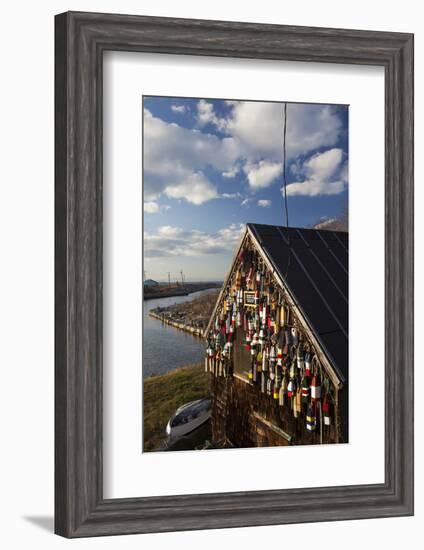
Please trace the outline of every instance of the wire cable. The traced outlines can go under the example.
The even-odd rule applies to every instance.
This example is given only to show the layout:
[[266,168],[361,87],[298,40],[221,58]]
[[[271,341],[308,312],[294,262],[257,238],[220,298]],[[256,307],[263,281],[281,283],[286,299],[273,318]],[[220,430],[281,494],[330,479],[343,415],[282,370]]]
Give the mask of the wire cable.
[[285,102],[283,109],[284,122],[283,127],[283,192],[284,201],[286,224],[286,228],[288,243],[289,252],[288,256],[287,265],[286,271],[284,279],[286,282],[290,266],[291,258],[291,244],[289,228],[289,216],[287,194],[286,163],[286,146],[287,124],[287,102]]

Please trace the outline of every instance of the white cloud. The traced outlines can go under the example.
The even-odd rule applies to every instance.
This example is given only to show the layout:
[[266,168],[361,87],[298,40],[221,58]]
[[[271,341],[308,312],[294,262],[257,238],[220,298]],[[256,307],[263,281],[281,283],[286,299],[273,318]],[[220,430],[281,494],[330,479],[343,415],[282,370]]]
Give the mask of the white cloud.
[[343,150],[336,148],[314,155],[304,162],[302,166],[298,165],[297,173],[304,178],[303,181],[294,182],[287,185],[287,196],[306,196],[329,195],[338,194],[345,190],[347,185],[347,164],[343,159]]
[[[283,153],[283,136],[284,104],[278,103],[241,101],[233,103],[231,113],[226,119],[219,119],[210,107],[207,116],[208,122],[215,124],[219,129],[223,130],[237,140],[246,157],[252,159],[265,156],[269,159],[281,162]],[[342,130],[342,121],[337,111],[333,106],[313,104],[287,104],[287,127],[286,146],[288,159],[293,158],[300,154],[304,155],[315,149],[336,144]]]
[[151,214],[158,213],[159,211],[159,204],[153,201],[147,201],[149,202],[144,202],[144,211]]
[[239,172],[239,168],[238,166],[234,166],[233,168],[227,171],[224,171],[222,174],[223,177],[228,178],[234,178],[237,174]]
[[245,198],[241,203],[241,206],[245,206],[249,204],[249,203],[253,200],[249,198]]
[[[211,123],[224,134],[224,138],[196,129],[186,129],[174,123],[168,123],[152,115],[147,109],[144,113],[144,191],[146,201],[155,202],[163,194],[173,199],[184,200],[197,205],[216,198],[229,198],[233,193],[219,194],[215,184],[206,176],[209,168],[220,172],[224,178],[231,179],[243,171],[251,189],[255,191],[273,185],[282,174],[283,138],[283,104],[262,102],[226,101],[230,113],[225,117],[218,116],[210,102],[201,99],[197,104],[197,117],[200,128]],[[331,168],[331,159],[327,159],[329,165],[325,166],[324,159],[314,161],[309,158],[310,166],[301,159],[320,147],[334,147],[344,127],[336,107],[325,105],[287,104],[287,158],[292,173],[298,181],[290,184],[290,194],[333,194],[342,191],[347,182],[347,174],[340,173],[338,178],[332,177],[330,182],[325,172]]]
[[161,205],[154,201],[148,201],[144,202],[144,212],[151,214],[154,214],[169,210],[171,207],[168,205]]
[[180,198],[196,204],[200,204],[217,196],[216,188],[208,179],[204,173],[205,169],[209,166],[220,172],[233,170],[236,159],[240,156],[237,142],[231,136],[221,139],[214,135],[204,133],[196,129],[192,130],[184,128],[174,123],[168,123],[152,115],[146,108],[144,114],[144,192],[146,201],[154,201],[164,193],[173,198]]
[[200,126],[204,126],[207,124],[212,124],[216,126],[219,130],[224,130],[226,125],[226,120],[217,116],[215,112],[212,104],[203,99],[201,99],[197,104],[197,119]]
[[262,199],[257,201],[257,205],[261,207],[266,208],[270,207],[272,203],[271,200]]
[[200,172],[196,173],[192,173],[185,179],[182,182],[172,186],[167,186],[164,191],[169,198],[180,199],[185,199],[186,201],[196,205],[200,205],[210,200],[218,197],[218,193],[216,187]]
[[255,190],[270,186],[274,181],[282,172],[282,164],[277,162],[270,162],[265,160],[261,160],[256,164],[246,164],[244,168],[250,186]]
[[187,110],[186,106],[184,105],[171,105],[171,110],[175,113],[181,114],[185,114]]
[[145,233],[144,238],[144,254],[146,258],[170,257],[177,256],[194,257],[208,255],[219,254],[233,251],[237,245],[245,229],[244,224],[233,224],[228,227],[224,228],[213,234],[210,234],[195,230],[185,231],[180,228],[171,226],[161,226],[156,233]]

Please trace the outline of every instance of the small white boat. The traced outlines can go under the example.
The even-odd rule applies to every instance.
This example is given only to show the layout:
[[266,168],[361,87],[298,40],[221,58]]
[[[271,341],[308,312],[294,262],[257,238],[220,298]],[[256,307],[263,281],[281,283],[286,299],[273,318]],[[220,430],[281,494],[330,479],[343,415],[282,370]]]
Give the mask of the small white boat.
[[167,424],[166,431],[167,435],[171,438],[173,438],[187,435],[209,420],[211,416],[211,401],[208,397],[187,403],[178,408]]

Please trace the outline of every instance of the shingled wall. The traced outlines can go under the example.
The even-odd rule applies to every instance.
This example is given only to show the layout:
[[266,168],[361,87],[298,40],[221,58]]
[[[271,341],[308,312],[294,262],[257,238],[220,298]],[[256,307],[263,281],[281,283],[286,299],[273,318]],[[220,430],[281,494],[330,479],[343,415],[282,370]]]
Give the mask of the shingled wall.
[[[304,417],[294,418],[289,407],[281,407],[276,400],[266,394],[261,393],[260,387],[248,383],[237,376],[226,378],[211,376],[213,402],[212,407],[212,438],[215,442],[240,448],[249,447],[282,446],[292,444],[300,445],[315,444],[320,443],[319,422],[315,433],[307,432],[304,425]],[[336,430],[334,425],[328,427],[323,425],[322,443],[336,443]],[[279,428],[291,436],[291,442],[276,432]],[[260,419],[264,419],[277,428],[275,431]]]

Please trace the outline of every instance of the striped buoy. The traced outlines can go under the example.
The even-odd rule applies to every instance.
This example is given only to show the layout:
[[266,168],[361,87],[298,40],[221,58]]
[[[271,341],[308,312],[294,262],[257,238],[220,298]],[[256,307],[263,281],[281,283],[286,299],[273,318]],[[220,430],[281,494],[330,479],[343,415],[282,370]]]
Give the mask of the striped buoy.
[[280,406],[284,406],[286,402],[287,392],[288,383],[287,381],[287,377],[284,375],[282,379],[281,386],[279,392],[279,404]]
[[227,335],[230,331],[232,320],[232,316],[230,313],[227,315],[225,328]]
[[310,390],[307,378],[304,374],[301,383],[301,392],[302,402],[303,404],[307,404],[309,400],[310,392]]
[[295,398],[294,396],[293,410],[293,414],[295,418],[299,418],[301,411],[301,405],[302,401],[301,400],[301,388],[299,387],[296,391]]
[[285,306],[283,305],[280,306],[279,315],[279,323],[281,327],[284,327],[286,323],[286,315]]
[[287,389],[287,393],[288,397],[292,397],[295,395],[296,389],[296,383],[295,378],[290,378]]
[[321,398],[321,383],[319,375],[315,375],[312,379],[311,386],[311,398],[313,402],[318,402]]
[[263,326],[262,326],[259,332],[259,345],[260,345],[262,349],[264,345],[265,332]]
[[280,367],[276,364],[275,363],[274,372],[274,391],[273,396],[275,400],[279,399],[279,391],[281,384],[282,379],[281,374],[281,367]]
[[307,431],[312,432],[316,431],[316,417],[315,406],[312,402],[308,407],[306,419],[306,427]]
[[222,355],[220,351],[217,352],[218,370],[217,375],[220,376],[222,376],[223,372],[222,367]]
[[256,355],[258,343],[258,336],[256,332],[255,332],[252,339],[250,346],[251,350],[251,355],[254,356]]
[[311,364],[312,358],[311,360],[311,355],[308,351],[307,353],[306,351],[304,359],[305,369],[305,374],[308,378],[311,374]]
[[283,363],[283,352],[282,348],[277,348],[277,365],[280,367],[282,367]]
[[268,352],[266,348],[265,348],[262,353],[262,371],[264,374],[267,370],[267,360]]
[[271,379],[274,379],[275,373],[274,369],[275,367],[276,359],[276,355],[274,346],[271,346],[270,350],[269,351],[269,371]]
[[269,378],[268,377],[267,384],[267,393],[268,395],[272,395],[272,389],[273,383],[271,379]]
[[303,371],[304,363],[304,357],[303,346],[302,342],[300,342],[297,348],[297,366],[300,371]]
[[238,310],[236,320],[236,324],[237,328],[240,328],[242,326],[242,322],[240,310],[239,312]]
[[327,393],[324,398],[322,408],[324,420],[324,425],[329,426],[331,425],[330,401]]

